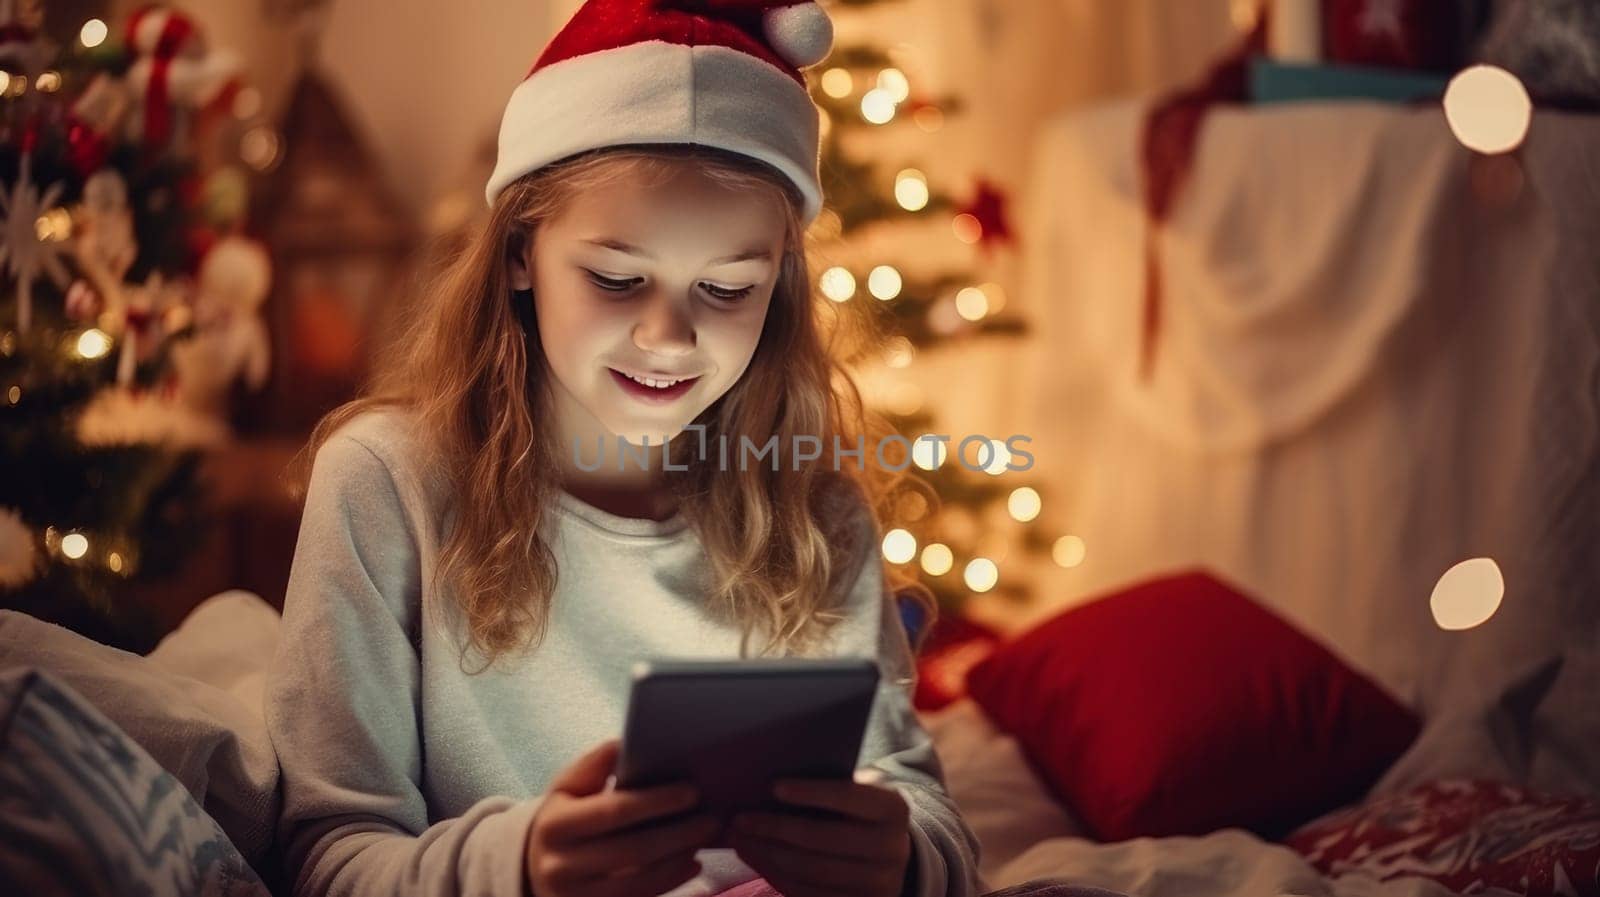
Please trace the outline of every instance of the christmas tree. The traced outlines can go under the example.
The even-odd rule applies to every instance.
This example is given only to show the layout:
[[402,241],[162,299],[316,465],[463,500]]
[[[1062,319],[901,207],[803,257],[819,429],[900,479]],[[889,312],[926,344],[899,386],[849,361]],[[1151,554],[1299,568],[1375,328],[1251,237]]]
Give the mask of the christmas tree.
[[105,643],[144,654],[161,635],[149,610],[119,599],[131,581],[162,577],[177,570],[205,524],[199,468],[202,451],[228,437],[221,413],[227,387],[241,369],[256,384],[265,376],[264,334],[254,314],[271,271],[264,250],[237,234],[247,208],[249,174],[237,161],[260,103],[259,93],[241,86],[233,58],[207,48],[195,21],[160,7],[143,8],[115,30],[99,19],[47,25],[36,4],[0,2],[0,277],[0,574],[0,606],[59,623]]
[[[809,71],[812,96],[823,112],[822,173],[828,204],[811,232],[826,256],[852,258],[819,271],[821,294],[870,324],[867,338],[846,342],[846,359],[870,384],[866,399],[905,440],[883,454],[889,466],[903,466],[928,488],[901,488],[887,509],[892,522],[881,549],[904,577],[914,577],[932,593],[941,611],[957,613],[975,593],[1022,600],[1027,595],[1024,578],[1001,576],[1000,562],[1048,552],[1053,543],[1026,525],[1038,515],[1043,496],[1026,482],[1026,459],[1012,454],[1001,433],[979,438],[926,399],[940,384],[918,370],[920,358],[937,353],[964,352],[977,341],[1015,339],[1024,332],[1022,321],[1005,313],[1005,291],[985,275],[981,262],[1015,242],[1004,192],[981,175],[947,187],[934,182],[917,158],[886,158],[885,147],[912,147],[925,158],[939,153],[939,130],[962,109],[959,95],[931,96],[917,88],[915,55],[866,19],[880,6],[892,21],[907,21],[905,0],[850,0],[830,6],[839,37],[829,58]],[[950,264],[952,242],[981,249],[979,265]],[[912,630],[921,623],[920,614],[906,614]]]

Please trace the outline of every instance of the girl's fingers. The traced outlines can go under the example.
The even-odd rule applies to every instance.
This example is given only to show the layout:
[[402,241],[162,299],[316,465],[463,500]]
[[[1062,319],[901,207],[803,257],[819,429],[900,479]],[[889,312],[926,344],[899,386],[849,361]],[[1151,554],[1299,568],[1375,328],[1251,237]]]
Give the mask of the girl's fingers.
[[884,886],[892,884],[891,892],[897,889],[904,872],[890,881],[884,862],[868,862],[862,859],[842,857],[735,831],[732,837],[732,845],[742,860],[762,873],[787,897],[792,893],[776,883],[780,880],[822,893],[836,894],[857,892],[884,893]]
[[672,856],[692,853],[709,845],[721,826],[721,820],[712,814],[697,814],[684,819],[592,839],[563,849],[563,866],[579,878],[606,874],[618,868],[624,860],[629,865],[647,865]]
[[735,834],[745,834],[799,847],[808,847],[838,855],[865,858],[881,855],[884,849],[881,826],[846,818],[817,819],[769,812],[748,811],[737,814],[732,820],[730,831]]
[[775,797],[786,803],[826,809],[851,817],[872,822],[886,822],[909,812],[905,799],[892,788],[855,782],[809,779],[785,779],[775,783]]
[[554,806],[549,807],[543,830],[545,843],[561,845],[572,844],[632,826],[650,819],[690,809],[698,802],[698,795],[692,786],[668,785],[645,789],[608,791],[586,797],[552,796]]

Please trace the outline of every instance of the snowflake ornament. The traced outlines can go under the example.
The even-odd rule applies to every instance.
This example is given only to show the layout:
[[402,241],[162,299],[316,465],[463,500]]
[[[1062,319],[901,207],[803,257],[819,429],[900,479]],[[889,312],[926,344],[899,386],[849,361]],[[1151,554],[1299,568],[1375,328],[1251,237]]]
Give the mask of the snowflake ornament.
[[18,588],[32,581],[37,575],[40,557],[36,548],[34,532],[11,508],[0,508],[0,589]]
[[68,274],[59,257],[70,249],[70,244],[49,234],[41,234],[39,220],[44,213],[55,208],[63,189],[61,182],[50,185],[42,194],[31,180],[31,156],[24,152],[16,181],[8,194],[0,192],[0,264],[16,281],[18,331],[25,334],[31,324],[32,284],[42,272],[64,290],[68,284]]

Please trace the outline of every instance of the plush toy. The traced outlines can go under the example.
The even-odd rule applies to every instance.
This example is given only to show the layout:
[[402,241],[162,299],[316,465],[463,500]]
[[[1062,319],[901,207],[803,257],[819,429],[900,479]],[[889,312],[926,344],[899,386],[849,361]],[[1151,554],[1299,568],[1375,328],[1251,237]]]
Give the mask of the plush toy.
[[192,408],[221,416],[226,412],[226,400],[233,382],[242,376],[249,389],[260,389],[266,382],[270,368],[270,341],[260,311],[271,287],[271,261],[262,244],[242,237],[232,236],[220,239],[202,260],[198,274],[194,307],[194,332],[189,339],[174,347],[172,361],[177,372],[179,393]]
[[133,62],[120,77],[104,73],[92,81],[72,110],[75,124],[85,133],[84,140],[123,134],[157,153],[174,144],[184,145],[192,118],[203,111],[225,105],[237,92],[241,61],[232,53],[208,50],[196,25],[187,16],[162,6],[148,6],[135,13],[127,25],[125,43]]

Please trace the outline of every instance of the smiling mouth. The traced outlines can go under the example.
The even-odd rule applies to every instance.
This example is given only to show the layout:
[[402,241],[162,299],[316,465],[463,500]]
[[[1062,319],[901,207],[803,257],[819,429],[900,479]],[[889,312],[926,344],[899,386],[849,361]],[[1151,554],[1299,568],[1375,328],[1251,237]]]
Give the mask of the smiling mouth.
[[692,389],[700,377],[674,378],[661,378],[650,376],[635,376],[613,369],[608,368],[614,380],[630,395],[651,402],[662,402],[671,401],[685,394]]

